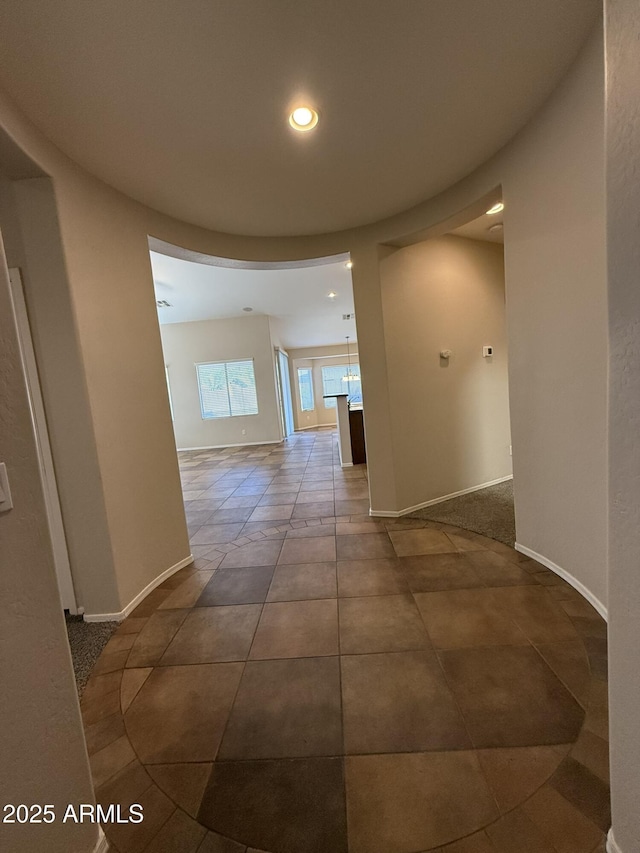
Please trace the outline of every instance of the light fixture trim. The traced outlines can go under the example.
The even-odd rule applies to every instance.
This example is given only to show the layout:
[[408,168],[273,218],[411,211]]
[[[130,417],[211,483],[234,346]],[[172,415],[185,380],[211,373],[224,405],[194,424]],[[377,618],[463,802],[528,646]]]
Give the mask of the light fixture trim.
[[317,111],[308,106],[304,105],[295,108],[289,115],[289,123],[292,128],[299,132],[308,132],[312,130],[317,126],[319,118]]
[[496,203],[486,211],[486,215],[495,215],[503,211],[505,206],[503,202],[500,201]]
[[495,233],[499,232],[503,230],[503,224],[501,223],[495,223],[488,228],[489,233]]
[[348,260],[345,264],[346,269],[351,270],[353,267],[353,262],[352,260]]
[[327,298],[333,299],[337,296],[336,292],[332,291],[331,291],[327,294]]

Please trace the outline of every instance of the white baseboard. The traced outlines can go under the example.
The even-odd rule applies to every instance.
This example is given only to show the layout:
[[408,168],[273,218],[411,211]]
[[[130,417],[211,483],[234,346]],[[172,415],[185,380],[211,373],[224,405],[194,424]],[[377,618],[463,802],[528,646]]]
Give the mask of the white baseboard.
[[350,462],[346,463],[339,463],[341,464],[341,468],[349,468],[354,466],[354,464],[353,462]]
[[622,851],[617,844],[614,838],[613,829],[610,829],[607,836],[607,840],[606,847],[607,853],[622,853]]
[[605,621],[607,621],[608,616],[606,607],[586,586],[566,570],[559,566],[549,559],[528,547],[515,542],[515,550],[537,561],[561,577],[575,589],[595,608]]
[[296,432],[307,430],[334,427],[338,425],[335,423],[329,423],[327,424],[318,424],[310,426],[301,427],[297,427],[295,431]]
[[176,451],[180,452],[207,450],[222,449],[230,447],[246,447],[276,444],[281,444],[284,439],[279,439],[277,440],[272,440],[256,442],[227,443],[218,445],[197,446],[191,447],[178,447]]
[[387,517],[396,518],[427,507],[448,501],[448,500],[481,490],[485,488],[505,482],[513,479],[513,474],[490,481],[481,484],[436,498],[398,511],[370,510],[369,515],[375,517]]
[[108,853],[109,849],[109,843],[101,827],[98,825],[99,836],[93,851],[93,853]]
[[143,599],[163,582],[181,569],[193,563],[194,557],[190,555],[164,571],[150,583],[130,601],[122,611],[113,613],[84,614],[84,621],[91,622],[121,621],[127,617]]

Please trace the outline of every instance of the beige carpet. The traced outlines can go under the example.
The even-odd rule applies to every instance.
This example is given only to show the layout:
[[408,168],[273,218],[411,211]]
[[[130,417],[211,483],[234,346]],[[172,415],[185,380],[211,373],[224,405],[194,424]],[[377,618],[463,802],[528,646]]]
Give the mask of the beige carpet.
[[442,522],[461,527],[497,540],[513,547],[515,542],[515,524],[513,494],[513,481],[509,480],[503,483],[473,492],[414,512],[409,517]]

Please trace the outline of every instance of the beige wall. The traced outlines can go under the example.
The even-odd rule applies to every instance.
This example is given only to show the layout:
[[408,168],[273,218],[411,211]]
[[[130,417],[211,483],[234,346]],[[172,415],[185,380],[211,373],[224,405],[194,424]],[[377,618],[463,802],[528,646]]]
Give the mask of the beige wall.
[[0,598],[3,607],[0,622],[0,645],[2,660],[2,688],[0,702],[0,766],[2,770],[2,803],[54,804],[58,818],[54,824],[0,824],[0,849],[14,853],[32,853],[38,849],[56,853],[87,853],[93,849],[98,837],[97,825],[61,823],[66,803],[93,802],[93,790],[83,736],[75,684],[56,581],[26,389],[21,370],[17,337],[12,314],[5,257],[0,239],[0,444],[0,461],[6,463],[14,508],[0,514]]
[[[511,472],[503,252],[500,245],[450,236],[425,241],[391,253],[381,262],[380,270],[398,501],[396,507],[373,506],[375,511],[402,510],[509,476]],[[494,357],[482,358],[482,346],[493,345]],[[453,352],[449,360],[441,359],[439,353],[446,348]]]
[[611,751],[613,831],[615,843],[610,853],[632,853],[640,849],[640,739],[638,733],[640,701],[640,673],[637,662],[640,645],[640,444],[640,289],[638,280],[640,267],[640,193],[638,179],[640,172],[640,116],[638,112],[638,92],[640,88],[640,53],[637,46],[640,29],[640,7],[635,0],[616,0],[607,4],[607,189],[609,280],[609,325],[611,344],[609,412],[610,463],[609,478],[609,553],[610,567],[609,590],[609,677],[611,708],[610,747]]
[[[235,318],[161,325],[162,342],[165,362],[168,368],[174,416],[175,439],[178,448],[212,447],[248,443],[276,442],[281,440],[274,372],[274,354],[267,315],[243,318]],[[195,368],[196,363],[223,361],[246,358],[253,358],[259,413],[255,415],[206,420],[202,418]]]

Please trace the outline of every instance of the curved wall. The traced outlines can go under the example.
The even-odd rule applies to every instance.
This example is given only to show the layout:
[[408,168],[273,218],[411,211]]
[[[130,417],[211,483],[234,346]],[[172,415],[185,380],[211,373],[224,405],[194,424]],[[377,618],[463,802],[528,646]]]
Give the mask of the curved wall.
[[602,32],[599,25],[554,97],[516,138],[483,167],[446,192],[399,216],[350,232],[287,239],[247,238],[210,232],[163,216],[134,202],[84,173],[41,136],[6,98],[0,100],[0,121],[12,140],[53,179],[69,287],[87,386],[120,604],[124,606],[162,571],[189,557],[147,246],[147,235],[201,253],[248,260],[293,260],[349,252],[354,262],[353,279],[366,414],[372,508],[401,509],[399,476],[416,450],[394,429],[389,410],[389,378],[379,263],[384,244],[407,245],[433,233],[442,233],[481,212],[502,188],[507,206],[505,237],[511,411],[519,543],[570,573],[600,602],[606,602],[605,544],[606,540],[606,334],[604,254]]

